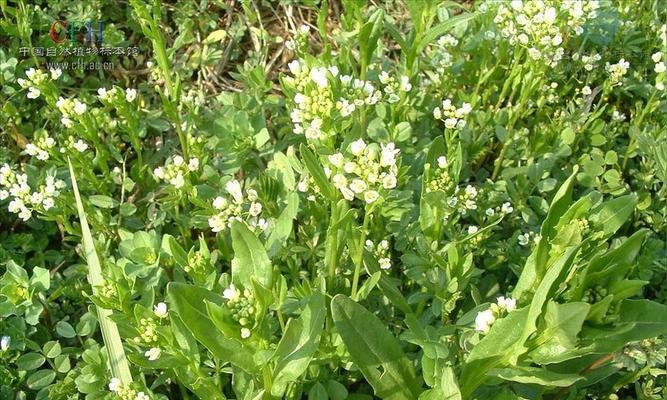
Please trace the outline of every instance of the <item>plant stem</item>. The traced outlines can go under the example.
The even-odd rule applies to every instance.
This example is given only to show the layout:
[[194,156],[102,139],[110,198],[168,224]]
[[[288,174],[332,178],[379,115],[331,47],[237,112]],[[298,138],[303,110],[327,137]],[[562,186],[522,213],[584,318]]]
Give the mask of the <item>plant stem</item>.
[[354,265],[355,263],[355,268],[354,272],[351,292],[351,296],[354,300],[356,297],[359,277],[363,260],[364,244],[366,239],[367,233],[367,227],[369,222],[370,214],[368,208],[365,211],[362,229],[360,233],[360,239],[358,245],[358,250],[355,256]]

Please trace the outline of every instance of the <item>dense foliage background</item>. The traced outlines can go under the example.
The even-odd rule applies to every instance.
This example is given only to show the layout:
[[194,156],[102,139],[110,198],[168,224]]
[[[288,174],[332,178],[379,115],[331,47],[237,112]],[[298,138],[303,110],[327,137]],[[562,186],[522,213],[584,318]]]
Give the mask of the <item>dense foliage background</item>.
[[667,271],[667,100],[665,89],[667,53],[667,3],[660,1],[388,1],[194,0],[167,2],[66,1],[0,2],[0,399],[335,399],[662,399],[666,397]]

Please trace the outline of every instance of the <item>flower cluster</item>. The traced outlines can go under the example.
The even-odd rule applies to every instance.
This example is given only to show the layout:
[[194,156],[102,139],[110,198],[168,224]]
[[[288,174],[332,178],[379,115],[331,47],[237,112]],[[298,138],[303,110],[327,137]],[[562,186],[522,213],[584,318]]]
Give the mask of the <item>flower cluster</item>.
[[24,153],[34,157],[41,161],[45,161],[49,159],[49,152],[55,145],[55,140],[48,136],[49,135],[43,130],[36,132],[34,142],[26,144],[25,148]]
[[[446,156],[441,156],[437,158],[438,168],[431,172],[430,177],[428,181],[425,186],[425,190],[427,193],[436,191],[440,190],[441,191],[448,192],[452,187],[452,181],[449,175],[448,168],[448,162]],[[426,170],[430,170],[431,166],[429,164],[424,166]]]
[[130,387],[122,384],[118,378],[112,378],[108,386],[109,390],[115,394],[116,398],[123,400],[151,400],[150,396],[142,391],[138,392]]
[[[376,105],[382,98],[382,92],[375,87],[372,82],[354,78],[349,75],[342,75],[339,80],[340,82],[340,99],[336,103],[336,107],[339,111],[342,117],[346,117],[352,114],[356,109],[365,105]],[[387,95],[387,100],[393,102],[400,100],[397,93],[411,91],[411,85],[407,77],[401,77],[401,82],[399,85],[394,77],[380,73],[380,79],[386,82],[384,90]]]
[[307,198],[308,201],[315,201],[317,196],[321,194],[318,186],[316,185],[313,177],[305,173],[300,180],[297,185],[297,191],[304,193],[308,193]]
[[153,172],[156,180],[163,180],[167,182],[176,189],[181,189],[185,184],[185,177],[188,173],[197,171],[199,168],[199,160],[196,158],[190,158],[189,162],[186,164],[184,159],[179,154],[170,159],[166,160],[164,167],[156,167]]
[[104,88],[99,88],[97,92],[98,94],[98,99],[104,104],[109,104],[118,101],[124,97],[126,101],[131,103],[136,99],[137,93],[136,89],[127,88],[124,93],[120,90],[115,87],[108,90]]
[[365,245],[366,250],[375,256],[378,261],[380,268],[384,270],[388,270],[391,269],[392,265],[390,257],[389,244],[388,240],[381,240],[377,245],[371,240],[366,240]]
[[241,221],[243,213],[249,215],[249,225],[254,228],[258,228],[262,230],[267,229],[268,223],[265,219],[259,217],[262,211],[262,205],[258,201],[258,193],[253,189],[246,189],[246,198],[244,198],[240,182],[235,180],[231,180],[225,185],[225,189],[230,197],[225,197],[219,196],[214,199],[212,204],[217,213],[208,219],[209,226],[211,227],[213,232],[219,232],[231,227],[233,221]]
[[157,324],[153,318],[142,318],[138,321],[140,326],[138,329],[139,335],[133,338],[135,343],[140,344],[154,344],[158,341],[157,330]]
[[251,336],[251,329],[255,322],[255,310],[256,312],[254,296],[251,291],[245,288],[242,293],[233,283],[228,288],[223,291],[223,296],[226,300],[226,307],[230,309],[232,317],[241,327],[240,332],[241,338],[246,339]]
[[293,99],[296,107],[291,113],[291,118],[294,125],[294,133],[299,134],[304,134],[308,140],[317,140],[327,133],[324,129],[324,121],[331,113],[334,107],[333,96],[328,76],[336,77],[339,70],[335,67],[326,68],[322,67],[309,68],[305,63],[295,60],[288,64],[290,70],[294,77],[288,80],[293,82],[298,92]]
[[576,53],[572,57],[573,60],[578,61],[580,60],[583,65],[584,69],[589,72],[593,70],[597,63],[601,60],[602,56],[598,53],[594,53],[589,55]]
[[451,99],[445,99],[442,103],[441,107],[435,107],[433,111],[433,115],[435,119],[443,120],[447,129],[455,129],[460,130],[464,128],[466,124],[465,117],[473,110],[470,104],[464,102],[461,107],[457,108],[452,105]]
[[453,64],[451,50],[457,46],[459,42],[454,36],[448,34],[439,37],[435,45],[432,46],[429,55],[430,62],[436,73],[435,78],[437,78],[439,83],[440,78],[445,75],[445,70]]
[[618,84],[621,80],[626,74],[630,66],[629,62],[622,58],[619,62],[615,64],[611,64],[607,63],[605,69],[609,73],[612,84]]
[[382,71],[379,76],[379,80],[384,86],[383,91],[386,96],[386,101],[391,104],[400,101],[399,93],[405,93],[409,92],[412,88],[412,84],[410,82],[409,77],[404,75],[400,77],[400,80],[398,80],[385,71]]
[[[25,72],[27,79],[18,78],[17,81],[21,87],[28,90],[27,94],[27,98],[32,99],[38,98],[41,94],[40,88],[47,82],[48,82],[49,76],[40,70],[36,70],[31,68]],[[50,71],[51,80],[57,80],[61,76],[62,72],[60,69],[54,69]]]
[[489,309],[479,312],[478,313],[475,319],[475,328],[477,331],[485,334],[489,332],[491,327],[496,320],[502,317],[506,314],[516,309],[516,301],[509,297],[500,296],[497,299],[496,303],[492,303]]
[[0,201],[6,199],[11,196],[12,198],[8,206],[9,211],[18,215],[24,222],[31,218],[33,210],[41,210],[46,211],[55,206],[54,199],[60,195],[60,190],[65,187],[65,182],[50,175],[46,177],[44,184],[39,186],[38,190],[33,192],[28,183],[28,178],[27,174],[15,173],[8,164],[4,164],[0,169]]
[[58,108],[62,115],[61,119],[61,123],[67,128],[71,128],[73,126],[74,120],[78,119],[86,112],[87,108],[86,104],[82,103],[77,99],[65,99],[60,96],[56,103],[56,107]]
[[381,192],[395,188],[397,184],[397,156],[400,150],[395,147],[394,143],[382,144],[378,146],[374,144],[367,145],[362,138],[350,144],[349,151],[352,157],[347,159],[342,153],[336,153],[327,157],[332,169],[326,169],[334,185],[342,194],[346,200],[351,201],[356,197],[361,199],[368,204],[372,204],[381,197]]
[[665,88],[664,83],[665,81],[667,68],[663,60],[663,56],[662,52],[657,52],[652,55],[652,61],[655,63],[654,70],[657,74],[655,88],[662,91]]
[[309,40],[310,26],[304,24],[300,26],[296,33],[294,35],[293,39],[288,40],[285,44],[288,50],[306,51]]
[[529,56],[534,60],[540,60],[551,67],[555,67],[563,57],[564,51],[562,44],[565,37],[583,34],[583,26],[587,21],[596,17],[599,6],[598,1],[589,1],[567,0],[562,2],[537,0],[533,1],[512,0],[509,5],[501,4],[498,8],[494,21],[497,25],[502,36],[508,40],[514,46],[518,45],[527,47]]
[[447,201],[447,205],[451,208],[457,210],[461,215],[465,215],[469,210],[477,210],[477,205],[476,198],[478,194],[477,189],[471,185],[467,185],[465,189],[461,190],[457,185],[455,192]]
[[[89,148],[88,144],[84,141],[80,139],[75,139],[73,135],[72,137],[71,135],[67,137],[66,143],[67,147],[72,149],[80,153],[84,152]],[[63,151],[62,149],[61,152]]]

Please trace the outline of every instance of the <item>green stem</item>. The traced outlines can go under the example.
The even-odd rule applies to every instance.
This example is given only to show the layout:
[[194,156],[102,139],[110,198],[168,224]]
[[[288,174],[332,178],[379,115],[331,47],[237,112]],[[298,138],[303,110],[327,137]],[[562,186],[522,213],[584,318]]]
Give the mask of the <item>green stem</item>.
[[367,228],[370,218],[370,214],[368,208],[365,211],[362,229],[360,233],[360,237],[357,250],[354,261],[355,267],[353,278],[351,293],[352,299],[356,298],[357,291],[360,272],[363,261],[364,244],[367,236]]

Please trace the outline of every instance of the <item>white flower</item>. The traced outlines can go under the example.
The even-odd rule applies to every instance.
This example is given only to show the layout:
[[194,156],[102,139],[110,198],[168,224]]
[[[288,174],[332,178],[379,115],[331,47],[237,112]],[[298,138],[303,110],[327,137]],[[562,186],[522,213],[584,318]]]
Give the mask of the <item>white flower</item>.
[[233,197],[235,202],[238,203],[242,203],[243,201],[243,197],[240,182],[234,179],[229,181],[228,181],[225,186],[225,190]]
[[513,208],[510,202],[506,202],[502,204],[501,211],[506,214],[509,214],[513,212]]
[[249,214],[252,216],[258,216],[262,211],[262,206],[261,204],[257,202],[252,202],[249,209]]
[[163,167],[156,167],[153,172],[155,176],[159,179],[164,179],[164,172],[162,168]]
[[338,67],[334,65],[335,66],[330,66],[328,67],[328,71],[335,77],[337,77],[339,75],[339,71]]
[[61,119],[61,123],[67,128],[71,128],[72,124],[73,126],[73,122],[70,118],[66,117],[62,117]]
[[343,155],[340,153],[336,153],[328,156],[328,159],[331,164],[338,168],[342,167],[345,160],[344,159]]
[[401,90],[405,92],[409,92],[412,88],[412,85],[409,80],[409,77],[405,76],[402,76],[401,79]]
[[8,350],[11,342],[11,338],[9,336],[3,335],[0,339],[0,350],[4,352]]
[[340,189],[347,186],[348,182],[346,177],[342,174],[335,174],[332,179],[334,186],[338,189]]
[[160,357],[161,353],[161,349],[156,347],[153,347],[144,353],[144,354],[148,359],[150,361],[154,361],[158,359]]
[[80,102],[79,100],[75,100],[75,104],[73,108],[74,112],[78,115],[81,115],[86,111],[87,107],[85,104]]
[[79,139],[79,140],[72,144],[72,145],[77,151],[82,152],[86,151],[88,147],[88,145],[83,141]]
[[298,60],[294,60],[287,64],[290,70],[290,72],[294,75],[296,75],[300,73],[302,69],[300,62]]
[[495,214],[495,210],[493,208],[489,208],[485,210],[485,214],[490,217],[494,216]]
[[6,190],[0,190],[0,201],[4,200],[9,197],[9,192]]
[[466,189],[465,190],[467,196],[474,199],[477,195],[477,191],[476,188],[471,185],[467,185]]
[[661,73],[666,71],[667,69],[664,62],[659,62],[655,64],[655,68],[654,69],[656,73]]
[[138,392],[134,400],[150,400],[150,397],[142,391],[140,392]]
[[497,300],[497,303],[500,308],[505,310],[509,312],[515,310],[516,308],[516,300],[509,297],[500,296]]
[[433,111],[433,115],[435,119],[441,119],[442,117],[442,113],[439,107],[435,107]]
[[529,241],[529,237],[530,237],[529,233],[525,233],[518,236],[518,243],[522,246],[524,246],[528,245]]
[[400,150],[395,148],[394,143],[389,143],[386,146],[381,144],[381,149],[382,147],[380,162],[381,166],[394,166],[396,163],[396,158],[395,160],[396,155],[400,153]]
[[59,68],[55,68],[57,69],[52,69],[51,68],[50,73],[52,80],[57,80],[62,74],[62,70]]
[[386,270],[390,269],[391,267],[391,261],[389,258],[385,257],[378,259],[379,264],[381,269]]
[[386,174],[382,179],[382,183],[384,188],[387,189],[392,189],[396,187],[397,181],[396,176],[392,174]]
[[169,183],[175,187],[177,189],[179,189],[183,187],[185,182],[184,183],[184,178],[182,172],[179,171],[176,176],[169,180]]
[[199,166],[199,162],[198,158],[193,158],[195,157],[189,159],[188,167],[189,171],[194,171],[198,170]]
[[475,319],[475,327],[477,331],[484,333],[488,333],[492,325],[495,321],[495,317],[492,311],[489,309],[484,311],[478,312],[478,313]]
[[42,202],[42,207],[45,209],[43,210],[48,210],[54,206],[54,202],[53,198],[49,197],[47,198],[45,198]]
[[215,198],[212,204],[214,205],[212,206],[218,210],[221,210],[225,208],[226,208],[228,203],[226,199],[220,196],[219,196]]
[[364,199],[367,204],[370,204],[376,201],[379,197],[379,193],[373,190],[369,190],[364,193]]
[[352,192],[349,188],[345,187],[341,187],[340,190],[343,196],[346,200],[351,201],[354,199],[354,192]]
[[586,96],[590,95],[592,92],[591,88],[588,86],[584,86],[582,89],[582,94]]
[[224,298],[230,301],[234,301],[239,299],[241,294],[239,290],[237,290],[235,286],[232,282],[227,289],[226,288],[223,292],[223,298]]
[[128,88],[127,88],[125,92],[125,97],[128,102],[132,102],[136,99],[137,93],[136,89]]
[[251,331],[247,328],[241,328],[240,334],[241,336],[241,338],[246,339],[250,337],[251,335]]
[[222,231],[226,228],[226,224],[225,222],[220,215],[214,215],[208,219],[208,223],[214,233],[216,233]]
[[446,157],[444,156],[439,156],[437,160],[439,168],[445,169],[448,165],[448,162]]
[[362,154],[366,147],[366,144],[363,139],[358,139],[350,144],[350,151],[353,155],[358,156]]
[[653,62],[656,63],[660,62],[662,58],[662,54],[661,52],[657,52],[653,54],[652,53],[651,59],[652,57]]
[[445,124],[445,127],[448,129],[453,129],[456,127],[458,120],[455,118],[448,118],[444,120]]
[[106,89],[104,88],[98,88],[97,93],[98,93],[98,97],[100,100],[104,100],[108,97],[108,93]]
[[183,166],[184,161],[183,157],[179,155],[177,155],[173,157],[173,163],[174,165],[180,167],[182,164]]
[[473,235],[477,233],[478,231],[478,227],[474,225],[472,225],[468,227],[467,232],[468,230],[468,235]]
[[121,386],[121,381],[117,378],[113,377],[115,378],[112,378],[108,386],[108,387],[111,392],[115,392],[119,390]]
[[168,315],[168,311],[166,303],[162,302],[159,302],[158,304],[154,306],[154,314],[159,318],[164,318]]
[[310,77],[312,81],[316,83],[318,87],[323,88],[327,87],[328,85],[327,73],[327,69],[323,68],[319,67],[321,68],[313,68],[310,73]]
[[308,183],[307,179],[303,179],[298,183],[297,188],[300,192],[307,192],[308,190]]
[[40,90],[35,87],[29,87],[27,95],[27,98],[31,99],[35,99],[39,97],[41,93]]

